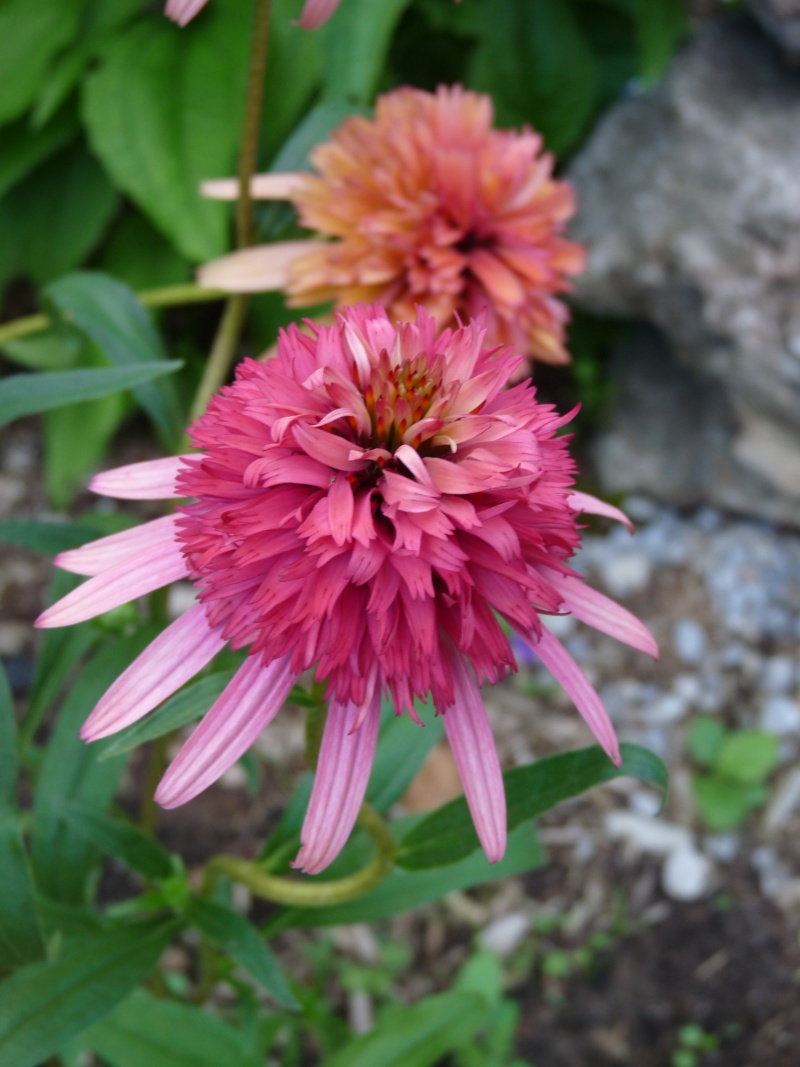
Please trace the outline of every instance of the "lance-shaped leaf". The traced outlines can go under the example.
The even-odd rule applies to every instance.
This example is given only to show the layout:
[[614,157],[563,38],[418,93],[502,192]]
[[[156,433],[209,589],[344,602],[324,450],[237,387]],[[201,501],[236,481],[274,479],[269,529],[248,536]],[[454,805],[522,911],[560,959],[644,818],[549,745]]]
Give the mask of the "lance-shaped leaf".
[[18,820],[16,799],[17,779],[17,736],[12,701],[4,671],[0,667],[0,972],[44,958],[45,950],[36,904],[34,888]]
[[[621,745],[623,763],[617,769],[598,746],[548,757],[532,764],[507,771],[503,776],[507,801],[509,830],[544,813],[562,801],[578,795],[591,787],[623,775],[636,777],[667,791],[668,773],[662,761],[653,753],[634,745]],[[402,839],[395,860],[400,865],[413,871],[437,867],[463,859],[480,846],[466,802],[462,797],[443,806],[426,818]]]
[[299,1006],[290,989],[277,960],[266,944],[264,938],[247,919],[219,903],[194,896],[190,902],[186,912],[187,921],[194,925],[213,943],[227,953],[262,986],[277,1005],[296,1011]]
[[3,1067],[36,1067],[74,1036],[103,1017],[146,977],[157,961],[176,928],[175,922],[160,921],[104,930],[73,944],[56,960],[32,964],[19,970],[0,986],[0,1045]]
[[181,361],[147,362],[132,366],[93,370],[84,369],[49,373],[12,375],[0,380],[0,426],[20,417],[47,411],[74,402],[93,399],[123,390],[130,389],[156,378],[172,373],[183,365]]
[[[101,352],[114,366],[143,365],[166,359],[166,353],[149,311],[138,302],[134,293],[124,284],[99,272],[80,271],[70,274],[49,285],[44,291],[45,298],[70,322],[98,347]],[[154,424],[168,442],[175,439],[182,429],[183,419],[173,382],[169,378],[146,382],[133,388],[134,395],[150,416]]]

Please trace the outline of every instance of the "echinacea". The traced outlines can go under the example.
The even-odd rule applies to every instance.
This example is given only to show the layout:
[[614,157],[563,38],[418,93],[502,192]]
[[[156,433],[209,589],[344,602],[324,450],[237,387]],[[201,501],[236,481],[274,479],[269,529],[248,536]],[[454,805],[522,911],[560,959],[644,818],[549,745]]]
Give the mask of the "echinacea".
[[[554,157],[542,150],[542,137],[532,130],[495,130],[491,98],[456,87],[441,87],[434,93],[403,87],[378,98],[374,118],[350,117],[310,154],[312,173],[258,175],[251,182],[254,197],[290,199],[297,211],[300,224],[315,233],[311,240],[278,243],[236,252],[204,266],[199,273],[201,284],[230,291],[284,290],[290,306],[305,307],[333,300],[339,306],[376,301],[386,306],[392,318],[413,321],[417,304],[425,307],[442,329],[484,312],[489,343],[512,343],[523,356],[550,363],[568,362],[564,341],[568,310],[558,296],[570,289],[569,278],[584,267],[584,250],[562,234],[575,206],[571,185],[553,177]],[[237,195],[238,183],[225,180],[204,183],[205,194],[228,199]]]
[[582,509],[622,517],[614,508],[573,490],[574,465],[559,429],[569,420],[541,402],[528,381],[506,388],[522,358],[507,347],[486,346],[486,327],[477,321],[437,334],[436,320],[420,308],[413,323],[392,322],[383,307],[344,309],[331,326],[291,327],[280,335],[275,358],[266,363],[246,360],[191,430],[197,453],[124,466],[95,476],[94,492],[122,499],[187,500],[166,516],[59,555],[57,565],[90,579],[42,614],[39,627],[78,623],[178,580],[189,578],[197,590],[196,603],[163,631],[102,697],[81,730],[87,741],[107,736],[140,719],[205,667],[224,646],[248,651],[244,663],[175,757],[155,795],[165,808],[183,804],[210,785],[247,749],[280,709],[298,675],[313,667],[329,702],[317,770],[295,865],[315,874],[334,860],[349,836],[365,793],[376,746],[382,693],[391,694],[396,712],[420,722],[415,697],[441,714],[479,837],[489,861],[499,861],[506,846],[506,810],[501,770],[480,690],[517,668],[503,621],[527,644],[564,688],[613,762],[621,760],[614,729],[598,696],[570,654],[542,622],[547,614],[568,613],[634,647],[655,654],[654,638],[636,617],[587,585],[568,563],[580,541],[578,514]]
[[[329,19],[339,5],[340,0],[306,0],[300,17],[296,24],[306,29],[316,29]],[[186,26],[205,5],[208,0],[167,0],[165,8],[165,15],[181,26]]]

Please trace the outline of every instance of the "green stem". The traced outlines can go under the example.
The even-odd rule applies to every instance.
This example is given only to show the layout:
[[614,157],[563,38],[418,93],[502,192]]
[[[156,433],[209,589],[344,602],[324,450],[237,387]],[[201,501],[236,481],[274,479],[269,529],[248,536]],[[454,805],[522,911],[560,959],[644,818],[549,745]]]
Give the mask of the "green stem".
[[[223,299],[228,295],[221,290],[205,288],[195,283],[183,284],[142,291],[136,294],[138,301],[144,306],[153,308],[215,301]],[[0,345],[13,340],[45,331],[52,323],[46,314],[34,314],[0,325]]]
[[[271,0],[256,0],[256,6],[248,78],[247,92],[238,167],[239,193],[236,208],[236,247],[240,249],[249,246],[253,240],[251,180],[256,170],[264,91],[264,82],[268,50],[271,7]],[[225,381],[231,368],[245,319],[248,297],[237,293],[228,300],[199,386],[192,405],[190,421],[197,419],[205,410],[210,399]]]
[[247,887],[254,894],[272,902],[303,907],[322,907],[340,903],[360,897],[378,885],[390,871],[395,847],[394,840],[385,822],[375,810],[365,803],[360,810],[358,821],[369,834],[376,847],[376,854],[367,865],[352,875],[329,881],[296,881],[283,876],[270,874],[254,863],[232,856],[221,855],[211,859],[206,869],[206,890],[210,892],[217,876],[225,875]]
[[[203,414],[211,398],[224,382],[228,374],[244,322],[247,308],[247,296],[238,294],[231,297],[226,303],[202,377],[193,401],[189,419],[190,423]],[[188,436],[184,442],[184,447],[190,447]]]
[[139,828],[150,834],[154,834],[158,822],[159,808],[154,798],[157,787],[167,767],[167,749],[172,734],[167,733],[153,740],[149,756],[142,802],[139,815]]
[[249,67],[246,104],[238,166],[239,194],[236,210],[236,248],[248,247],[253,241],[251,180],[256,170],[264,92],[264,87],[268,50],[271,10],[271,0],[256,0],[256,6]]

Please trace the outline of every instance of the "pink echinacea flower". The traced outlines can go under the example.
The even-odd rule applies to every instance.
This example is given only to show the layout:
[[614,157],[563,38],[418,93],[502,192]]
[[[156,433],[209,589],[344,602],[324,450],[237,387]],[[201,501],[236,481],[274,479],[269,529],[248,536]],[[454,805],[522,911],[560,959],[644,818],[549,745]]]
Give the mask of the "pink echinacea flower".
[[443,720],[481,843],[490,861],[502,858],[506,839],[506,808],[500,767],[479,687],[517,668],[501,619],[509,623],[563,686],[612,760],[621,759],[613,727],[596,693],[567,651],[543,624],[542,615],[566,612],[639,649],[655,654],[655,642],[633,615],[587,586],[568,564],[580,541],[576,516],[582,509],[622,517],[620,512],[572,489],[574,465],[559,430],[568,420],[541,403],[528,382],[505,388],[521,359],[506,348],[484,347],[484,327],[477,322],[437,335],[435,320],[420,308],[415,322],[393,324],[382,307],[345,309],[331,326],[291,327],[280,335],[276,357],[267,363],[246,360],[191,430],[198,453],[126,466],[95,476],[93,491],[122,499],[188,499],[174,514],[59,555],[57,565],[91,578],[40,616],[38,626],[59,626],[80,622],[184,577],[197,587],[197,602],[153,642],[103,696],[81,730],[88,741],[112,734],[147,714],[205,666],[226,645],[249,652],[244,664],[178,753],[155,794],[165,808],[185,803],[216,780],[252,743],[279,710],[299,674],[312,667],[327,682],[329,709],[297,865],[314,874],[332,862],[349,837],[367,786],[377,740],[381,692],[390,692],[396,709],[419,721],[413,700],[429,698]]
[[[306,29],[316,29],[329,19],[339,5],[340,0],[306,0],[301,15],[296,24]],[[186,26],[204,6],[207,0],[167,0],[165,14],[179,25]]]
[[[584,267],[584,249],[562,236],[565,224],[575,210],[570,184],[552,177],[553,156],[542,152],[542,136],[532,131],[494,130],[491,98],[458,87],[440,87],[435,94],[405,87],[378,98],[374,118],[351,117],[310,154],[313,173],[258,175],[252,183],[254,197],[292,200],[301,224],[325,240],[273,244],[232,253],[201,268],[198,278],[205,285],[231,291],[283,289],[291,306],[310,306],[333,299],[340,306],[372,301],[386,306],[392,318],[413,322],[419,304],[433,315],[440,329],[485,312],[489,344],[510,343],[523,355],[548,363],[569,362],[563,339],[569,311],[556,295],[570,290],[569,277]],[[239,186],[234,179],[204,183],[207,196],[235,198]]]

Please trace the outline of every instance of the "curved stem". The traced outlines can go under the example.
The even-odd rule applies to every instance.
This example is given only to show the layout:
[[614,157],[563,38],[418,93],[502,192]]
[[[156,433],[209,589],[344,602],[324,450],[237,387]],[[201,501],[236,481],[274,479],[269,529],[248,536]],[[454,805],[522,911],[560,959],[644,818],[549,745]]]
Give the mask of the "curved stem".
[[223,874],[244,885],[254,894],[272,902],[303,907],[322,907],[358,898],[379,884],[389,872],[395,848],[394,840],[384,820],[372,807],[365,803],[360,810],[358,821],[370,835],[376,847],[376,854],[366,866],[352,875],[329,881],[296,881],[284,876],[270,874],[254,863],[232,856],[221,855],[210,859],[207,869],[207,886],[211,887],[216,876]]

